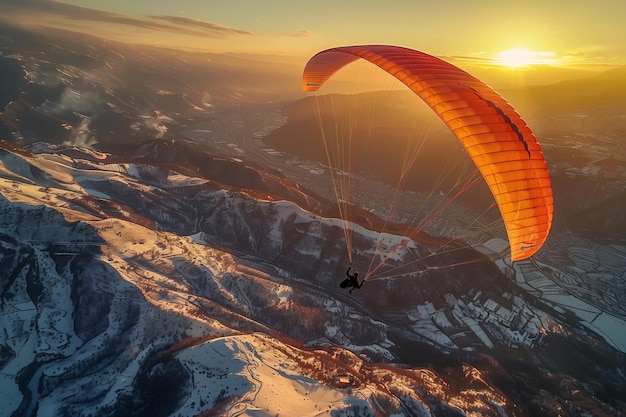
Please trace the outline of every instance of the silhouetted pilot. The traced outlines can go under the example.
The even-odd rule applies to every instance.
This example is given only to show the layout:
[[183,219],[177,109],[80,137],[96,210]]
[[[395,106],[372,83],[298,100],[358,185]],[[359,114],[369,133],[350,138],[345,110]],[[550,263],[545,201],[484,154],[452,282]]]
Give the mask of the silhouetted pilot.
[[359,285],[358,278],[359,273],[354,271],[354,275],[350,273],[351,269],[351,264],[346,273],[347,277],[345,280],[340,283],[340,287],[343,288],[347,288],[351,287],[350,291],[349,291],[351,294],[354,289],[360,289],[363,285],[365,281],[364,279]]

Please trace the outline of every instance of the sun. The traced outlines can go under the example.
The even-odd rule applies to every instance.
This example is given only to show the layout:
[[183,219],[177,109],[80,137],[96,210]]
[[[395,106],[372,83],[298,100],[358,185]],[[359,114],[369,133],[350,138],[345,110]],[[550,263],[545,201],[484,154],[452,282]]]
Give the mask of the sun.
[[496,64],[511,68],[527,68],[538,65],[552,65],[556,63],[556,55],[554,52],[544,51],[532,51],[525,49],[510,49],[512,50],[501,51],[495,59]]

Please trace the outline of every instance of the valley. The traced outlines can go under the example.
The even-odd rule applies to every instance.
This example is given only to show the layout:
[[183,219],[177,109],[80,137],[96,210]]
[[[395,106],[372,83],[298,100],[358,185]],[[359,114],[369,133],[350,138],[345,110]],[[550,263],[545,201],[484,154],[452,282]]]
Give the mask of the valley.
[[[578,415],[613,416],[625,413],[626,249],[623,206],[625,175],[623,97],[614,93],[612,105],[598,107],[593,94],[605,78],[510,93],[540,137],[555,189],[555,220],[549,240],[534,258],[511,264],[505,230],[480,188],[453,202],[438,188],[433,194],[429,169],[457,152],[456,144],[434,129],[433,147],[390,217],[388,207],[396,192],[385,169],[393,155],[383,154],[371,164],[375,174],[350,172],[355,191],[352,265],[366,275],[373,261],[385,261],[363,288],[350,295],[339,287],[350,261],[327,164],[313,130],[307,99],[299,91],[299,68],[254,63],[252,57],[202,55],[120,44],[58,31],[33,32],[1,25],[0,72],[4,78],[0,128],[0,383],[0,416],[113,416],[300,415],[513,416]],[[432,218],[418,234],[403,225],[417,206],[424,206],[423,218]],[[261,74],[281,73],[261,88],[256,83]],[[587,91],[588,101],[563,98],[571,92]],[[398,99],[391,97],[388,111],[399,115]],[[385,140],[401,132],[387,129]],[[555,107],[552,97],[569,103]]]

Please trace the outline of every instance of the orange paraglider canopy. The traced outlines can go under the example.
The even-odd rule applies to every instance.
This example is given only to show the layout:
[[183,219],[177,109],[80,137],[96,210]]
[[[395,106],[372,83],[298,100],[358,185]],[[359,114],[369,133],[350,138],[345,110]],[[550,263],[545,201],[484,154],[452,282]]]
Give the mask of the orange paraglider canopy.
[[346,65],[360,58],[371,62],[398,79],[422,99],[446,124],[462,144],[487,183],[502,215],[510,244],[512,261],[518,261],[529,257],[538,251],[546,240],[551,226],[553,214],[553,202],[551,182],[544,156],[534,135],[522,118],[508,102],[491,88],[472,75],[445,61],[422,52],[398,46],[376,45],[334,47],[318,53],[310,59],[303,72],[303,91],[316,91],[337,71]]

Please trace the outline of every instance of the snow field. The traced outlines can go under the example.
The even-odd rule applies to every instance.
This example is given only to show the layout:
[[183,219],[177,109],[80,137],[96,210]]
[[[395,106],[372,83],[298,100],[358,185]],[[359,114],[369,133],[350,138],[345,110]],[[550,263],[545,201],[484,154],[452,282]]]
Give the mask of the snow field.
[[190,374],[193,382],[192,391],[180,409],[181,415],[190,415],[203,411],[201,404],[212,404],[218,401],[218,396],[235,400],[228,415],[265,416],[283,415],[288,416],[315,416],[328,415],[329,411],[345,409],[349,404],[365,401],[348,395],[337,389],[326,386],[310,378],[301,375],[297,364],[276,350],[264,345],[271,341],[267,336],[260,334],[249,334],[215,339],[182,351],[176,354],[176,358],[182,362]]

